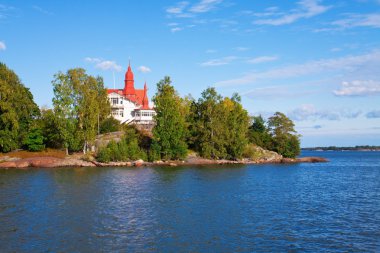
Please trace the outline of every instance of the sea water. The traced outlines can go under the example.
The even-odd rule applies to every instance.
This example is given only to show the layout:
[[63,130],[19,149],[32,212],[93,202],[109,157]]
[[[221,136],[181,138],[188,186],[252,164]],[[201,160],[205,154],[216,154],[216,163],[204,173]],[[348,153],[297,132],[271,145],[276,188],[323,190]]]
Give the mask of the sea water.
[[330,159],[329,163],[251,165],[245,166],[217,165],[209,166],[122,168],[75,168],[12,170],[0,170],[0,252],[380,252],[380,152],[303,152],[307,156],[321,156]]

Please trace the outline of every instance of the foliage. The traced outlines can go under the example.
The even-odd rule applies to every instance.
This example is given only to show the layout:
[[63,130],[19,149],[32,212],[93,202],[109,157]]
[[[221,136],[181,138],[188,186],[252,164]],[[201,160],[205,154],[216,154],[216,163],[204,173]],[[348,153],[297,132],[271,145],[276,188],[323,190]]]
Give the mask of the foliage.
[[33,100],[33,96],[29,90],[21,82],[17,75],[4,64],[0,62],[0,152],[7,152],[21,147],[26,137],[28,132],[33,126],[34,119],[39,115],[39,109]]
[[247,141],[246,137],[249,119],[247,111],[241,105],[240,97],[235,93],[231,98],[224,98],[218,94],[214,88],[209,88],[202,92],[202,96],[197,102],[193,101],[190,108],[191,119],[189,120],[191,137],[189,138],[192,148],[199,153],[202,157],[216,159],[237,159],[242,157]]
[[147,151],[142,148],[143,144],[142,141],[144,141],[144,136],[141,135],[137,129],[132,126],[128,126],[130,127],[126,127],[126,132],[124,137],[121,141],[117,142],[113,141],[114,140],[110,141],[106,147],[100,149],[97,155],[97,160],[101,162],[120,161],[129,161],[136,160],[140,159],[147,160]]
[[63,148],[63,144],[62,146],[63,141],[58,128],[59,124],[59,120],[52,109],[41,109],[41,115],[39,119],[39,123],[38,124],[42,131],[42,135],[44,136],[44,144],[49,148],[57,148],[55,149]]
[[268,128],[270,133],[272,137],[272,150],[277,152],[285,157],[293,158],[300,154],[300,143],[299,136],[294,128],[294,123],[281,112],[276,112],[273,116],[268,119]]
[[249,142],[266,149],[270,149],[272,144],[272,138],[266,125],[265,121],[262,117],[261,115],[257,116],[253,116],[252,119],[252,123],[248,130],[248,134]]
[[101,134],[115,132],[120,131],[121,128],[120,121],[112,117],[107,117],[109,118],[104,119],[100,125],[100,132]]
[[45,147],[44,142],[44,138],[42,134],[42,130],[38,128],[35,128],[30,131],[29,132],[24,142],[24,144],[28,151],[36,152],[39,151],[43,150]]
[[98,126],[98,122],[102,121],[108,117],[110,111],[110,107],[106,91],[104,87],[102,78],[87,75],[84,69],[77,68],[68,70],[65,74],[61,72],[57,73],[54,77],[55,78],[52,82],[54,89],[54,96],[53,100],[54,110],[59,122],[58,127],[65,148],[74,151],[79,151],[82,145],[84,153],[87,151],[87,146],[94,142],[97,132]]
[[159,156],[165,160],[176,159],[181,159],[185,157],[187,153],[187,145],[186,141],[187,133],[186,116],[188,113],[188,108],[186,108],[186,104],[182,98],[178,95],[171,83],[170,77],[166,77],[157,84],[157,92],[153,99],[155,106],[156,115],[154,119],[156,124],[153,130],[153,144],[155,156]]

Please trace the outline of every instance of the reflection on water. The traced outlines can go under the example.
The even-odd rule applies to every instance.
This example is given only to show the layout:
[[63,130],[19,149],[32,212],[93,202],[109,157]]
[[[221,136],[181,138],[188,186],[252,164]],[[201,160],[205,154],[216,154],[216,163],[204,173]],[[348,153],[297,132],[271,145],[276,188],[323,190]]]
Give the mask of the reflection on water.
[[0,238],[1,252],[201,252],[277,252],[281,251],[302,252],[380,252],[380,152],[318,152],[307,155],[327,156],[332,162],[323,164],[227,166],[171,167],[141,168],[84,168],[16,170],[0,170]]

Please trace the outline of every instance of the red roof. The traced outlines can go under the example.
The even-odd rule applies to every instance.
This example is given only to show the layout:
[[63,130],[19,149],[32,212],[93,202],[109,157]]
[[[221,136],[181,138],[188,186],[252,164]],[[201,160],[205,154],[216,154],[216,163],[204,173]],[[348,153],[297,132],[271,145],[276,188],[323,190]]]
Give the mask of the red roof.
[[134,80],[133,73],[129,64],[127,71],[125,75],[125,85],[124,89],[107,89],[107,94],[116,93],[131,101],[138,105],[143,107],[143,109],[150,109],[149,106],[149,101],[147,95],[147,89],[146,84],[145,82],[144,89],[134,89]]

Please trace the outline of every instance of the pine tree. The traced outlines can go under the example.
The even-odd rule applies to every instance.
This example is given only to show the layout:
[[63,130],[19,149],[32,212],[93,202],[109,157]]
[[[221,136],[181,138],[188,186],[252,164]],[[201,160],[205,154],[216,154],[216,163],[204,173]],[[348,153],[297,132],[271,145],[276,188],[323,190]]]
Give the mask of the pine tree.
[[272,150],[277,152],[285,157],[293,158],[300,154],[300,143],[299,136],[294,128],[294,123],[284,114],[280,112],[276,112],[273,116],[268,119],[268,124],[269,130],[272,136]]

